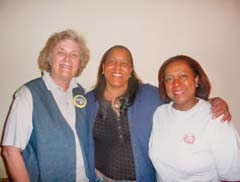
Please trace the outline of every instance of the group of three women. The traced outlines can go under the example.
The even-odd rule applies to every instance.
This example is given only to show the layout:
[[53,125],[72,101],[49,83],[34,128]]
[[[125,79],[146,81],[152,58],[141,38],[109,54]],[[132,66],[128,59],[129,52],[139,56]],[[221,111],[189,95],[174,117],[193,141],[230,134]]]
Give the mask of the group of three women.
[[239,136],[231,122],[223,123],[219,120],[229,120],[231,116],[226,103],[218,98],[211,101],[212,106],[207,102],[210,91],[210,84],[206,75],[199,64],[189,56],[178,56],[171,58],[162,65],[159,71],[159,89],[149,84],[143,84],[136,74],[131,53],[126,47],[119,45],[111,47],[103,56],[98,69],[96,87],[85,95],[84,90],[77,82],[75,78],[82,72],[89,59],[89,51],[83,38],[70,29],[54,34],[49,38],[38,59],[39,67],[42,72],[43,76],[27,83],[17,91],[7,121],[2,142],[4,159],[9,177],[16,181],[64,181],[68,182],[73,181],[135,181],[139,182],[164,181],[217,181],[223,179],[232,180],[240,180],[240,159]]

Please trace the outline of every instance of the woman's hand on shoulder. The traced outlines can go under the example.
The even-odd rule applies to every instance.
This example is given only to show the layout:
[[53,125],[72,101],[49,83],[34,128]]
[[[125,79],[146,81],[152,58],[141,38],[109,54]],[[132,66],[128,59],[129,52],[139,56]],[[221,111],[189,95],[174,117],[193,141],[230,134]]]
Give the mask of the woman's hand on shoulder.
[[223,122],[228,121],[226,122],[230,122],[232,117],[232,116],[229,110],[227,102],[222,99],[223,98],[216,97],[214,98],[209,99],[209,101],[211,105],[211,110],[212,118],[216,118],[222,115],[223,115],[222,119],[220,120]]

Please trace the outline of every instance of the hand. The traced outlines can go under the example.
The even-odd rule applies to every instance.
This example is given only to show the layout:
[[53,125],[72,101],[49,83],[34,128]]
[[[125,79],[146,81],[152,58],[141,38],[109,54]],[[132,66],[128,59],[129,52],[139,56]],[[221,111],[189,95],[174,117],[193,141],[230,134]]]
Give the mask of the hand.
[[222,115],[223,115],[222,119],[220,120],[223,122],[228,121],[226,122],[230,122],[232,117],[230,111],[229,111],[227,103],[222,99],[218,97],[214,98],[213,98],[209,100],[211,104],[211,111],[212,117],[213,119],[218,117]]

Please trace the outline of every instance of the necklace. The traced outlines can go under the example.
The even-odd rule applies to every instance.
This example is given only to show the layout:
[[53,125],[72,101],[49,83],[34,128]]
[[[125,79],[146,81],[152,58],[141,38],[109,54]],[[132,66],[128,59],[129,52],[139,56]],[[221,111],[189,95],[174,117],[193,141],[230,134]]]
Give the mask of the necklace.
[[115,99],[114,101],[113,99],[113,106],[116,110],[120,110],[120,108],[121,104],[119,99]]

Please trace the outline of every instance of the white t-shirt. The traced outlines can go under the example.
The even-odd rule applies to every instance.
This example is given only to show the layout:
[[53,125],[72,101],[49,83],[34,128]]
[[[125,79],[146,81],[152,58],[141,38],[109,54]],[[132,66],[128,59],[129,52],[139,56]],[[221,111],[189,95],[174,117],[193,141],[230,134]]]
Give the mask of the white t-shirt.
[[228,123],[219,122],[221,118],[211,119],[210,108],[210,104],[203,100],[199,99],[199,102],[194,107],[187,111],[180,111],[173,108],[172,103],[160,106],[156,110],[153,117],[153,128],[151,134],[149,145],[149,155],[156,170],[158,181],[163,182],[217,182],[224,179],[232,181],[236,180],[240,180],[240,140],[239,135],[234,127],[232,122]]
[[[7,121],[3,139],[2,144],[4,146],[12,146],[17,147],[24,150],[30,138],[33,127],[32,122],[32,117],[33,105],[32,96],[30,91],[25,85],[17,91],[15,100],[14,101],[10,112]],[[50,90],[61,112],[66,120],[73,131],[75,139],[76,145],[76,158],[77,162],[76,173],[77,174],[76,179],[77,182],[83,182],[88,181],[85,172],[85,168],[80,145],[76,131],[75,126],[76,117],[75,108],[73,101],[72,89],[77,87],[77,83],[75,79],[72,80],[70,84],[69,89],[65,92],[58,86],[55,83],[47,72],[44,72],[43,80],[46,85],[48,90]]]

